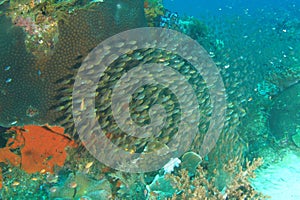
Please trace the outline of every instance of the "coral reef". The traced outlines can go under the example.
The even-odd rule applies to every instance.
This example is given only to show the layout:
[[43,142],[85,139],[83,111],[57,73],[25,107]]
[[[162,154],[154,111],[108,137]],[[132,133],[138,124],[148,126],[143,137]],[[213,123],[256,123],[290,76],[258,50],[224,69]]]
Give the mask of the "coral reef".
[[112,197],[111,191],[110,184],[106,179],[96,180],[95,180],[91,178],[87,174],[80,172],[75,173],[77,174],[69,174],[68,178],[60,183],[59,182],[51,188],[50,189],[49,197],[52,199],[58,198],[67,200],[76,199],[104,200],[109,199]]
[[153,27],[160,27],[172,29],[183,33],[198,41],[201,44],[206,44],[209,42],[207,37],[209,33],[207,26],[198,19],[194,17],[188,16],[179,16],[178,13],[170,11],[164,8],[161,0],[146,0],[145,3],[144,8],[148,26]]
[[[0,50],[1,70],[7,67],[11,69],[0,74],[0,81],[6,84],[1,84],[0,113],[0,125],[8,127],[15,125],[33,124],[58,123],[60,117],[66,118],[61,111],[56,99],[64,95],[59,89],[66,87],[66,83],[58,80],[67,80],[66,76],[73,76],[76,72],[76,68],[87,54],[92,49],[100,42],[112,35],[128,29],[143,26],[145,25],[145,20],[143,6],[143,1],[139,0],[130,1],[122,0],[112,0],[114,1],[94,2],[87,2],[83,5],[77,1],[52,3],[47,1],[30,5],[30,1],[26,1],[11,3],[5,1],[0,6],[1,15],[0,20],[1,27],[0,34]],[[39,114],[32,117],[26,115],[26,110],[31,106],[36,108]],[[21,98],[23,101],[22,105],[17,101]],[[30,34],[36,32],[37,30],[38,34]],[[19,12],[24,12],[20,16]],[[13,23],[17,21],[17,26]]]
[[46,177],[49,175],[46,173],[39,173],[29,174],[18,167],[14,167],[5,165],[7,166],[2,166],[3,172],[3,187],[0,191],[0,195],[1,199],[12,199],[12,197],[15,199],[47,199],[48,195],[47,191],[45,189],[47,186],[47,181]]
[[[150,122],[149,109],[154,103],[162,104],[169,112],[168,125],[157,134],[158,138],[142,139],[131,137],[123,133],[112,119],[112,112],[110,108],[111,88],[123,73],[135,67],[137,63],[148,63],[155,62],[172,67],[184,75],[194,88],[205,119],[201,119],[199,130],[189,153],[181,157],[181,166],[178,157],[163,170],[147,174],[129,174],[117,172],[90,159],[77,157],[62,170],[57,171],[56,166],[63,166],[67,157],[65,146],[75,146],[73,140],[65,134],[62,128],[56,128],[32,126],[16,127],[9,132],[15,137],[9,137],[0,151],[0,160],[3,173],[3,188],[1,198],[7,199],[14,195],[22,196],[22,191],[28,191],[26,198],[40,198],[33,194],[38,191],[42,193],[43,198],[88,199],[114,198],[125,199],[149,199],[164,198],[183,199],[231,199],[264,198],[248,183],[248,178],[253,176],[253,171],[259,165],[261,160],[254,160],[252,164],[243,160],[249,148],[263,146],[271,134],[266,125],[268,121],[268,110],[274,102],[269,120],[272,134],[283,144],[294,144],[299,148],[299,133],[297,108],[299,100],[292,95],[299,84],[299,70],[283,66],[292,66],[299,52],[295,47],[288,46],[286,51],[276,52],[271,56],[260,52],[258,56],[272,58],[266,62],[279,70],[272,70],[266,79],[257,79],[255,67],[262,66],[262,60],[256,63],[248,60],[262,59],[252,55],[241,55],[245,47],[250,46],[255,49],[255,42],[260,40],[250,34],[245,36],[235,35],[232,31],[237,32],[234,26],[227,32],[235,38],[242,38],[244,46],[240,46],[241,40],[235,41],[225,37],[212,35],[207,26],[195,18],[175,16],[164,8],[161,0],[143,0],[53,1],[35,1],[31,0],[7,1],[0,1],[0,71],[0,125],[8,127],[27,124],[56,124],[64,127],[66,131],[76,138],[72,118],[72,89],[74,82],[74,76],[83,59],[98,43],[115,34],[128,29],[145,26],[147,19],[148,26],[161,26],[162,19],[166,19],[168,23],[162,26],[185,33],[203,45],[216,62],[226,86],[227,96],[227,109],[225,125],[216,146],[208,155],[199,156],[199,147],[208,128],[211,112],[210,97],[202,77],[195,75],[195,69],[183,59],[171,53],[151,48],[127,52],[110,66],[105,73],[106,80],[99,82],[96,99],[97,104],[96,108],[100,123],[107,138],[130,153],[148,153],[166,145],[175,134],[179,117],[178,101],[171,91],[158,86],[151,85],[143,87],[132,95],[133,101],[128,105],[135,122],[141,125]],[[293,123],[285,121],[288,115],[282,114],[282,107],[295,115]],[[280,33],[280,40],[275,37],[269,43],[277,49],[279,42],[286,37]],[[25,180],[31,180],[27,190]],[[277,57],[276,53],[284,56],[283,60]],[[83,155],[84,151],[78,150],[79,155]],[[80,101],[80,106],[84,106],[84,101]],[[157,162],[150,159],[145,162]],[[287,95],[287,100],[280,95]],[[47,172],[55,174],[50,177]]]
[[292,137],[296,137],[297,133],[299,133],[299,129],[300,119],[299,121],[300,99],[299,95],[300,89],[300,82],[290,87],[285,90],[274,99],[274,103],[271,109],[270,114],[269,122],[272,135],[273,135],[278,143],[281,143],[285,141],[285,143],[291,142]]
[[213,177],[200,165],[195,176],[191,177],[188,175],[188,171],[183,169],[180,171],[178,175],[170,175],[166,177],[170,182],[172,186],[176,189],[176,192],[173,194],[172,199],[264,199],[267,197],[260,193],[256,192],[250,184],[249,179],[254,177],[254,170],[262,164],[262,159],[256,159],[251,162],[253,163],[247,162],[244,170],[241,165],[237,163],[237,160],[230,160],[228,164],[224,165],[224,169],[227,173],[226,179],[222,180],[227,183],[225,188],[221,190],[217,187],[215,178]]
[[143,173],[137,174],[133,174],[125,173],[118,171],[117,172],[109,174],[109,176],[113,181],[115,183],[115,187],[114,190],[116,190],[113,197],[115,199],[133,199],[131,200],[145,199],[146,195],[145,196],[146,188],[146,184],[144,178],[145,175]]
[[261,95],[264,96],[266,98],[271,98],[275,96],[279,93],[279,88],[275,85],[269,82],[265,81],[261,82],[263,83],[258,83],[257,86],[256,90],[260,96]]
[[152,27],[157,26],[159,26],[159,22],[161,17],[164,16],[165,8],[163,7],[162,0],[145,0],[144,3],[144,9],[147,21],[148,26]]
[[[205,48],[214,59],[220,69],[227,90],[227,102],[226,121],[222,132],[216,146],[204,159],[209,162],[208,167],[208,172],[213,173],[213,170],[222,171],[223,163],[226,163],[233,159],[238,158],[238,162],[243,163],[245,154],[248,150],[248,143],[240,135],[241,119],[246,116],[247,112],[244,106],[245,97],[249,96],[249,103],[253,100],[248,94],[242,94],[238,92],[239,82],[236,77],[239,72],[236,72],[237,69],[228,69],[230,66],[224,61],[221,62],[218,60],[226,55],[224,42],[211,32],[205,24],[193,17],[184,17],[178,16],[178,22],[168,27],[180,32],[185,33],[205,47]],[[145,11],[147,19],[151,22],[150,26],[159,26],[162,19],[170,17],[170,11],[163,9],[159,12],[153,12],[159,9],[160,1],[154,1],[154,4],[147,4],[148,12]],[[199,135],[197,135],[191,148],[192,151],[199,153],[199,147],[204,138],[202,138],[208,127],[207,122],[201,122]],[[205,113],[209,113],[209,103],[203,107],[203,114],[207,116]],[[206,94],[198,99],[200,103],[206,98]],[[217,187],[222,188],[224,183],[221,181]],[[168,18],[167,22],[172,22],[172,20]],[[196,85],[202,84],[198,80]],[[222,174],[215,175],[222,177]],[[153,11],[149,15],[149,10]]]
[[[196,199],[214,199],[218,200],[225,199],[265,199],[269,197],[257,191],[251,186],[251,181],[255,180],[255,172],[262,164],[262,158],[255,159],[251,162],[247,161],[244,165],[238,162],[239,158],[227,161],[229,162],[223,166],[222,172],[219,169],[215,168],[212,174],[207,168],[207,162],[200,163],[199,157],[200,156],[193,152],[188,152],[181,158],[182,162],[172,173],[164,173],[162,169],[157,172],[142,174],[131,174],[119,172],[109,174],[109,176],[119,183],[116,188],[116,194],[115,199]],[[217,173],[223,173],[221,178],[216,181]],[[217,182],[223,182],[224,187],[219,188]],[[188,157],[193,157],[193,159],[184,160]]]

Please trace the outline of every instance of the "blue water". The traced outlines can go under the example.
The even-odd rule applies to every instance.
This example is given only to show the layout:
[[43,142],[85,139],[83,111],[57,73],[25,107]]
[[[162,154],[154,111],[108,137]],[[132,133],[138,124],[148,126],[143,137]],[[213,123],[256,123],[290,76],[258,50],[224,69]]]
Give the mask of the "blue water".
[[[205,0],[164,0],[163,2],[166,8],[179,13],[183,15],[191,15],[197,17],[205,17],[206,14],[220,16],[228,14],[234,14],[241,15],[246,13],[246,12],[250,13],[263,10],[281,9],[285,10],[286,9],[291,9],[296,7],[299,8],[300,0],[268,0],[270,1],[262,0],[251,0],[246,1],[242,0],[213,0],[209,1]],[[295,14],[300,15],[299,9],[297,13],[295,10]]]

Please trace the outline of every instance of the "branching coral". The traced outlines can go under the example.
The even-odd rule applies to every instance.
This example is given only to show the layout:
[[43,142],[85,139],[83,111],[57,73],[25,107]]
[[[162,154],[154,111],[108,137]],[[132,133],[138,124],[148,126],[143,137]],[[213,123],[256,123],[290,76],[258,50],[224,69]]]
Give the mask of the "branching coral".
[[[235,160],[231,160],[228,164],[224,166],[224,170],[228,172],[227,176],[230,180],[227,185],[221,192],[216,186],[214,177],[209,174],[206,169],[201,166],[199,166],[195,177],[190,177],[185,169],[181,170],[178,175],[168,175],[166,179],[170,179],[171,183],[176,190],[176,192],[171,199],[229,199],[263,199],[267,197],[255,191],[250,184],[248,179],[254,177],[254,170],[262,164],[262,159],[258,159],[254,159],[252,163],[248,162],[247,161],[245,169]],[[214,172],[217,173],[217,171]]]
[[[226,165],[224,166],[224,170],[230,173],[230,176],[232,176],[232,181],[227,185],[226,190],[224,196],[229,198],[230,199],[234,198],[247,199],[256,199],[259,197],[263,198],[262,197],[266,198],[267,197],[255,191],[251,185],[250,186],[249,178],[255,178],[255,174],[254,171],[263,163],[261,158],[253,159],[252,163],[249,161],[246,162],[246,166],[244,170],[235,160],[234,160],[230,162]],[[238,168],[237,170],[235,169]]]

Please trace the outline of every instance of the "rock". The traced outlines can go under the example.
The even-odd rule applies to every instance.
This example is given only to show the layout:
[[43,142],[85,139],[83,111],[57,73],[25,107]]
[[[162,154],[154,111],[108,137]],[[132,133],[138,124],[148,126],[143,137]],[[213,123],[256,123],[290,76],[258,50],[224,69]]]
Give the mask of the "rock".
[[[274,99],[274,104],[271,110],[270,115],[270,128],[271,132],[278,142],[284,139],[291,139],[292,135],[296,134],[297,130],[297,127],[299,127],[300,121],[300,82],[283,91],[279,96]],[[297,135],[293,137],[298,137]]]
[[300,132],[298,133],[297,134],[292,136],[292,139],[296,146],[300,148]]

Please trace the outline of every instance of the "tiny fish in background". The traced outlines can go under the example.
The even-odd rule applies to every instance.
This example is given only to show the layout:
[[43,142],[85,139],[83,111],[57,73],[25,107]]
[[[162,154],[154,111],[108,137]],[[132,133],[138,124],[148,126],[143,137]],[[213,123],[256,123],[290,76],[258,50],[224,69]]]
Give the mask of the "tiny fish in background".
[[5,72],[6,71],[10,70],[11,66],[5,66],[4,70],[5,68]]
[[13,80],[11,78],[7,78],[9,79],[5,79],[7,80],[4,82],[9,83]]

